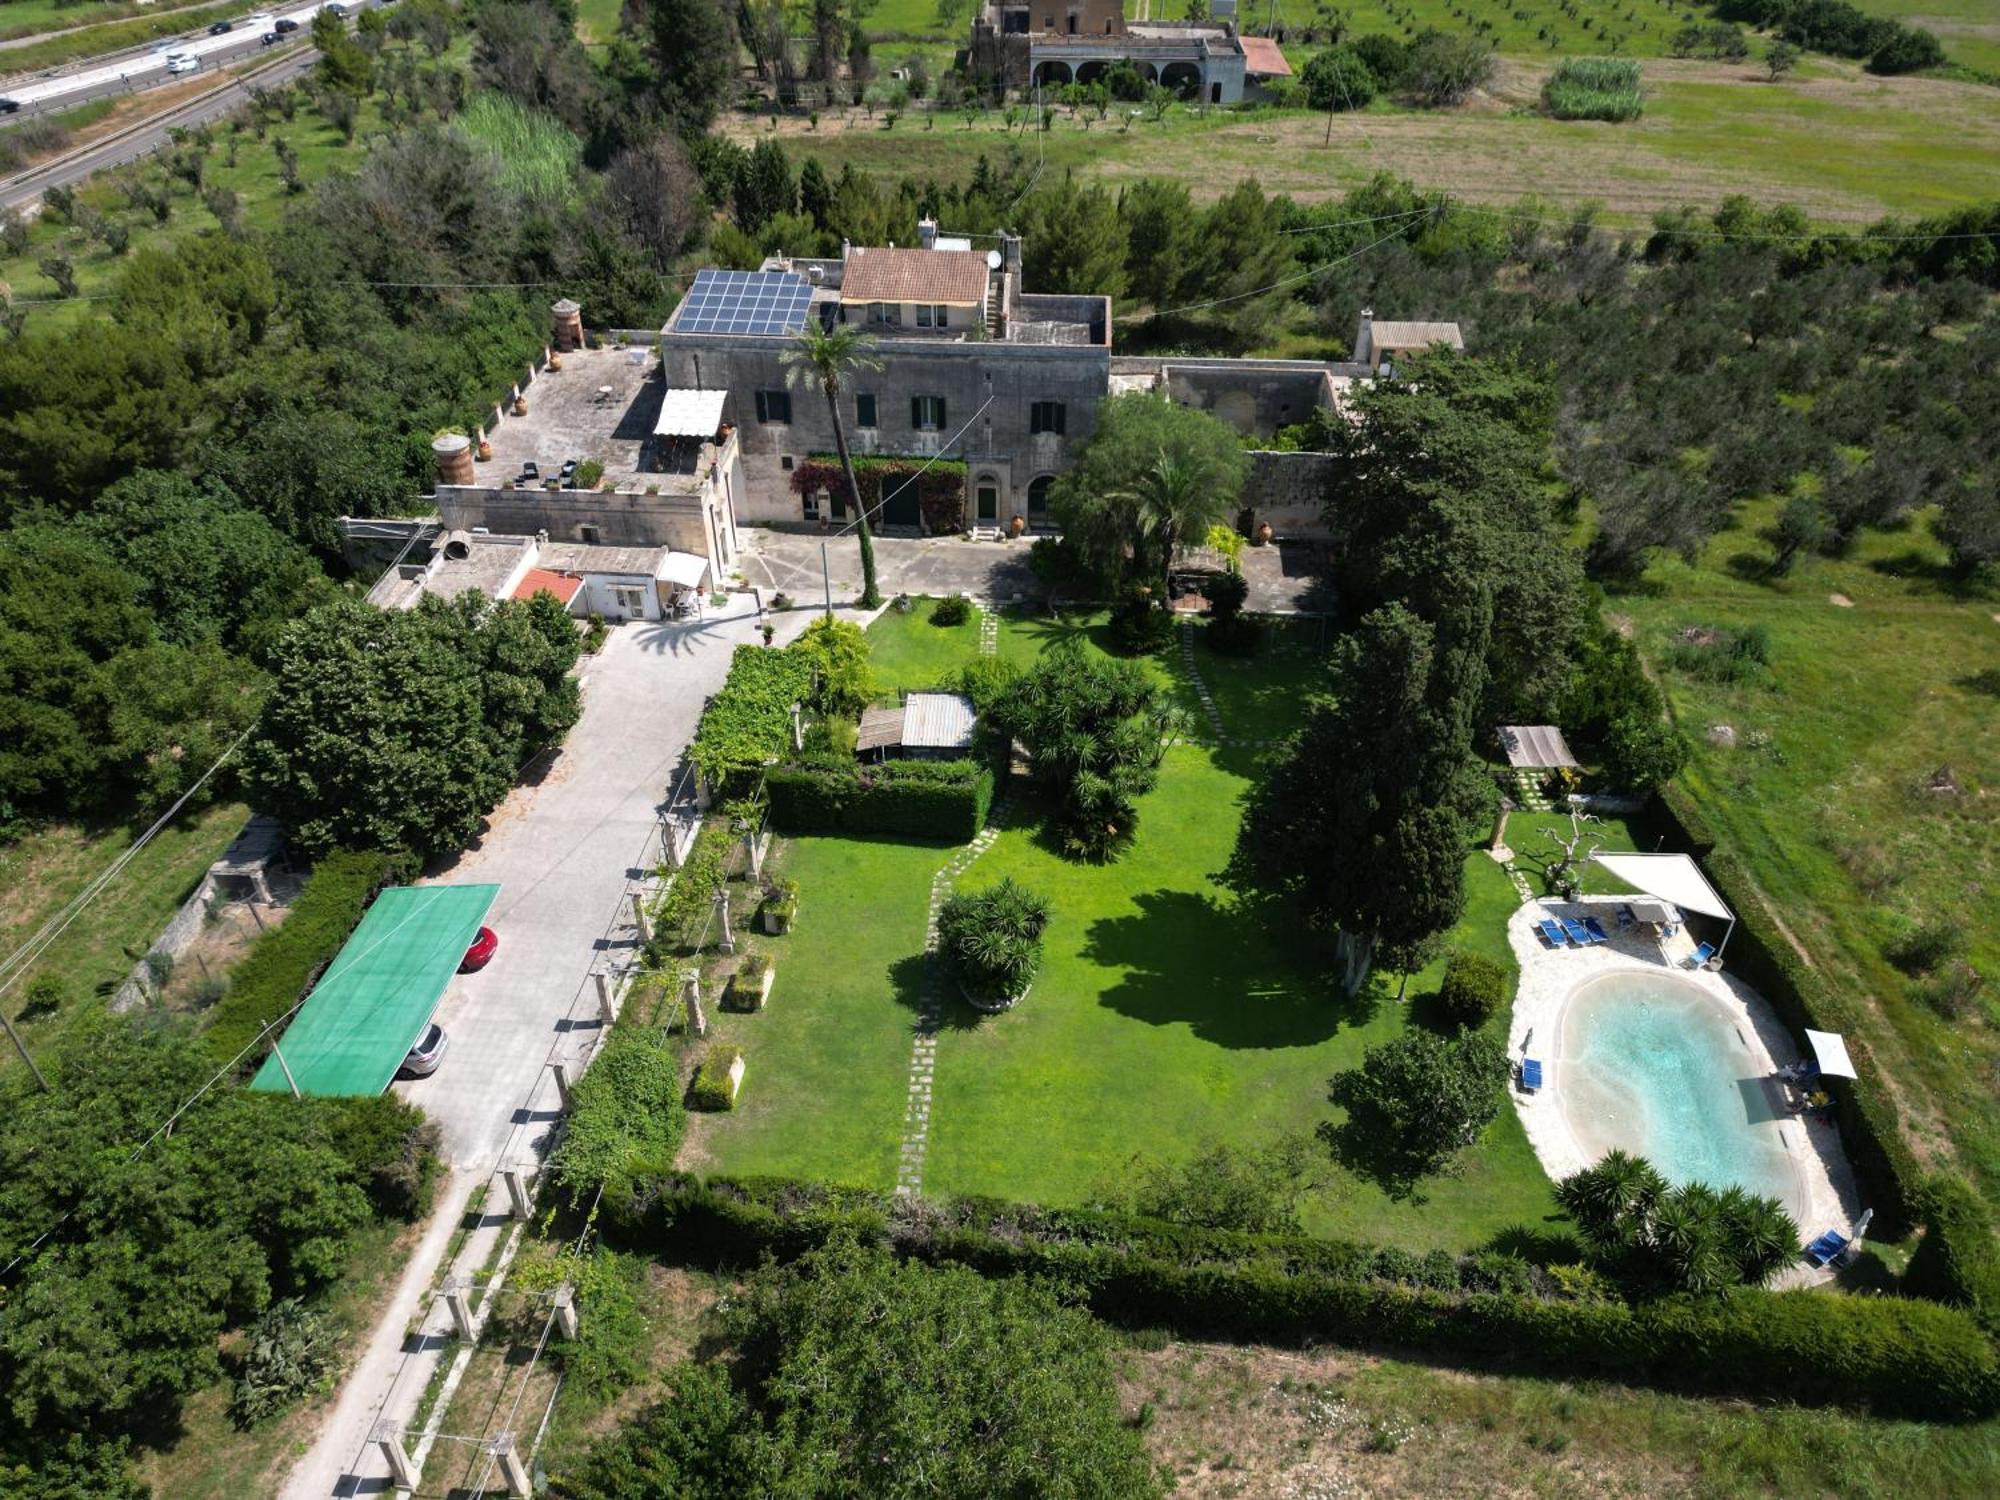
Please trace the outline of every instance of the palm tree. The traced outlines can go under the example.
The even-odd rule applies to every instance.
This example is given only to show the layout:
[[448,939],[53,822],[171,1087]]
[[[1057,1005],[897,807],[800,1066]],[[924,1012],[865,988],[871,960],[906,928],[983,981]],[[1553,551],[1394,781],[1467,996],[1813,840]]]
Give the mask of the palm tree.
[[825,396],[833,424],[836,446],[856,515],[864,582],[860,605],[871,610],[881,604],[871,533],[844,431],[840,400],[844,377],[855,371],[881,369],[881,360],[873,352],[873,340],[856,326],[822,324],[817,318],[809,318],[795,345],[782,356],[788,387],[817,385]]
[[1223,521],[1230,503],[1205,464],[1196,456],[1161,448],[1153,461],[1111,497],[1132,507],[1134,523],[1140,535],[1160,548],[1161,586],[1159,598],[1162,608],[1170,607],[1170,578],[1173,559],[1184,537],[1206,535],[1208,527]]

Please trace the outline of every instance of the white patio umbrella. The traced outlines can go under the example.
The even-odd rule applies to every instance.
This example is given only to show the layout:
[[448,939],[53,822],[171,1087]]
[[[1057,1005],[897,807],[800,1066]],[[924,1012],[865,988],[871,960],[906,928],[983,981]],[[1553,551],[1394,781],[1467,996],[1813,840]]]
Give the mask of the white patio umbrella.
[[1852,1078],[1858,1077],[1850,1059],[1842,1035],[1808,1029],[1804,1034],[1816,1057],[1822,1075]]

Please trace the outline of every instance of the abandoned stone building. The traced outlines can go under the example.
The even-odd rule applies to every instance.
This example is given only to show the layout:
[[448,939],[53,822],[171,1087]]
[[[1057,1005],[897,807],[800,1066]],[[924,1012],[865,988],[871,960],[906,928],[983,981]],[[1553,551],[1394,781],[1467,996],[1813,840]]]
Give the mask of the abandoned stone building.
[[968,73],[1005,89],[1049,88],[1101,81],[1119,62],[1130,62],[1142,82],[1161,85],[1184,99],[1224,105],[1238,103],[1269,77],[1289,76],[1291,69],[1274,42],[1240,36],[1230,8],[1217,7],[1206,21],[1126,19],[1122,0],[989,0],[975,13],[964,58]]

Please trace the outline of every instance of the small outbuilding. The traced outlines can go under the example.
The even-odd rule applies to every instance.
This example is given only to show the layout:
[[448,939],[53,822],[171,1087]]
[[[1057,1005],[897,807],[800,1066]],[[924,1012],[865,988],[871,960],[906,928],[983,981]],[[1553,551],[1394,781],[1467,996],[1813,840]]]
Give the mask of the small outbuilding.
[[865,760],[901,759],[960,759],[970,752],[975,740],[976,714],[971,699],[961,694],[926,692],[908,694],[900,707],[867,709],[858,726],[856,754]]
[[1511,767],[1522,770],[1580,769],[1580,764],[1568,746],[1560,728],[1552,725],[1505,725],[1498,728],[1497,735]]

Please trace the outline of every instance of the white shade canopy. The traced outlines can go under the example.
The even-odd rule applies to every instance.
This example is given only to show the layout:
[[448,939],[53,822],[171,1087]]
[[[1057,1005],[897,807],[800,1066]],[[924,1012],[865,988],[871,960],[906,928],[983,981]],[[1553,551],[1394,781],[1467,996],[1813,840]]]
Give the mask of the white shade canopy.
[[723,391],[681,388],[666,391],[654,430],[657,435],[674,437],[713,438],[721,425],[727,393]]
[[1640,890],[1687,910],[1733,921],[1733,913],[1715,892],[1690,856],[1682,854],[1629,854],[1599,853],[1595,857],[1597,863],[1607,871]]
[[697,587],[701,585],[708,569],[708,559],[698,554],[670,551],[661,561],[654,575],[656,580],[684,587]]
[[1816,1057],[1822,1075],[1852,1078],[1857,1077],[1842,1036],[1838,1034],[1807,1029],[1805,1035]]

